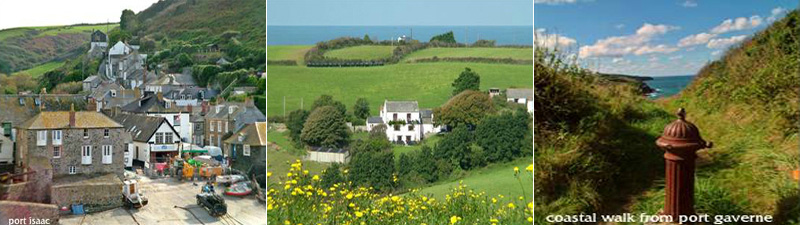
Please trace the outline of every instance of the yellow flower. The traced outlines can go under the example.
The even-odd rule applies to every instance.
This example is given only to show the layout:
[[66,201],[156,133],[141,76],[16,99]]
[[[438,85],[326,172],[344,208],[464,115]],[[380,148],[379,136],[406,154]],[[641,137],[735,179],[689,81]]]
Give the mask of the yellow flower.
[[313,181],[319,181],[320,179],[318,175],[314,175],[312,178]]
[[457,216],[452,216],[450,219],[450,223],[453,224],[457,223],[460,219],[461,221],[461,218]]
[[526,171],[531,172],[533,172],[533,164],[530,164],[530,165],[526,167]]
[[346,196],[347,199],[352,199],[353,198],[353,194],[352,193],[348,193]]
[[287,177],[292,177],[293,174],[290,172],[288,174],[287,172]]
[[363,213],[359,211],[356,211],[355,213],[356,217],[360,217],[359,218],[363,216]]
[[512,203],[510,203],[506,206],[509,208],[514,209],[516,206]]
[[285,220],[284,223],[286,225],[291,225],[291,222],[289,220]]
[[284,189],[287,190],[291,188],[291,186],[292,185],[288,184],[286,185],[285,185]]
[[490,222],[493,224],[497,224],[499,221],[497,219],[493,218],[489,220],[491,221]]
[[308,175],[309,173],[309,171],[308,170],[304,170],[303,173],[304,175]]
[[533,202],[529,202],[531,203],[528,203],[528,208],[533,209]]
[[392,196],[391,199],[393,201],[399,201],[399,197],[397,196]]
[[272,172],[267,172],[267,177],[270,177],[272,174]]
[[519,168],[518,167],[514,167],[514,170],[515,174],[519,173]]
[[349,206],[350,207],[355,207],[355,204],[354,203],[350,203]]
[[529,222],[533,222],[533,218],[532,217],[528,217],[527,220]]
[[497,201],[497,199],[495,198],[490,199],[492,200],[492,203],[496,203]]
[[268,205],[267,209],[270,210],[274,209],[273,208],[273,204],[268,204]]

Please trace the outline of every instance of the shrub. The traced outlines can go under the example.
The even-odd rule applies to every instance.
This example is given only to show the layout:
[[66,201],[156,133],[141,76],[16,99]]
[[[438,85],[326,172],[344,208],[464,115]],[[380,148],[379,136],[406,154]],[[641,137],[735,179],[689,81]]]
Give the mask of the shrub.
[[349,129],[346,124],[344,115],[332,106],[323,106],[311,112],[303,126],[300,138],[303,143],[310,146],[317,146],[339,148],[347,145],[350,135]]

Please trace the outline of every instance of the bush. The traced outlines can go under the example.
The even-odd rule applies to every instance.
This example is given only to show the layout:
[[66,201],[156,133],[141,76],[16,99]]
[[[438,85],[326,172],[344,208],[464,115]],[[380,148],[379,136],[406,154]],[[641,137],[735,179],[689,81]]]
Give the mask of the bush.
[[305,122],[300,136],[303,143],[310,146],[317,146],[338,148],[346,146],[349,140],[350,134],[349,129],[346,124],[345,115],[333,107],[331,106],[323,106],[312,111]]
[[429,42],[440,41],[438,42],[451,43],[456,43],[453,32],[451,31],[448,32],[443,34],[440,34],[432,37]]

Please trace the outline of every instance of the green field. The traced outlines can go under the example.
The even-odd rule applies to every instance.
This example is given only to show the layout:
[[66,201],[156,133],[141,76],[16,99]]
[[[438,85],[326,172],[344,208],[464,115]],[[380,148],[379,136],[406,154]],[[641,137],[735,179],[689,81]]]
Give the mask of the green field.
[[[485,191],[488,196],[492,197],[496,197],[501,194],[507,198],[512,197],[527,196],[529,202],[533,189],[532,174],[524,169],[532,163],[532,158],[520,158],[512,162],[490,165],[484,168],[468,171],[464,178],[424,188],[420,190],[420,194],[431,194],[437,199],[444,199],[446,193],[449,193],[451,189],[457,187],[462,180],[467,187],[477,191]],[[520,183],[514,175],[513,167],[519,167],[520,172],[519,176],[521,181],[521,187]]]
[[52,26],[30,27],[13,28],[4,30],[0,30],[0,41],[12,37],[21,36],[28,32],[33,31],[38,31],[38,34],[35,36],[51,36],[61,34],[76,33],[80,33],[84,32],[89,33],[94,30],[100,30],[105,33],[107,26],[109,30],[114,28],[118,26],[118,24],[112,24],[108,25],[102,24],[104,25],[83,25],[73,26],[69,25],[65,26]]
[[35,78],[40,76],[49,71],[60,67],[64,64],[63,60],[62,62],[50,62],[43,64],[37,66],[26,70],[15,72],[14,74],[26,73],[30,75]]
[[325,57],[329,57],[343,59],[371,60],[372,59],[382,59],[387,58],[392,56],[392,52],[396,48],[392,46],[366,45],[351,47],[333,50],[325,53]]
[[419,102],[421,108],[432,108],[437,107],[446,102],[451,95],[452,89],[451,84],[467,66],[481,75],[481,91],[493,87],[504,89],[510,87],[532,87],[533,79],[533,67],[529,65],[515,65],[443,62],[442,63],[408,64],[398,64],[376,67],[324,68],[314,68],[294,66],[268,66],[267,71],[268,81],[267,116],[283,116],[284,96],[285,100],[286,113],[301,107],[301,100],[305,109],[310,108],[314,100],[323,94],[328,94],[333,96],[335,100],[342,101],[350,111],[357,98],[363,97],[368,100],[372,115],[377,115],[379,106],[386,100],[415,100]]
[[298,62],[302,62],[305,54],[309,49],[313,47],[312,45],[271,45],[267,47],[267,60],[294,60]]
[[508,58],[526,60],[533,60],[533,52],[532,48],[427,48],[408,55],[404,58],[404,61],[410,61],[416,59],[438,57],[438,58],[449,57],[457,58],[462,57],[498,58]]
[[442,136],[436,135],[435,135],[423,140],[420,144],[414,145],[403,145],[393,144],[393,146],[392,150],[394,154],[395,158],[395,160],[398,160],[401,154],[416,151],[422,148],[422,146],[426,146],[431,147],[431,149],[440,141],[441,137]]
[[[287,138],[287,134],[269,130],[267,137],[268,142],[274,143],[282,148],[279,151],[271,148],[268,149],[267,163],[269,172],[273,173],[272,177],[276,178],[282,176],[284,176],[289,172],[290,164],[296,162],[294,161],[303,157],[299,155],[297,155],[303,151],[293,147]],[[328,167],[328,164],[309,161],[303,161],[303,165],[305,169],[309,170],[310,173],[317,174],[321,174],[322,170]],[[276,183],[281,180],[275,179],[268,179],[268,183]]]

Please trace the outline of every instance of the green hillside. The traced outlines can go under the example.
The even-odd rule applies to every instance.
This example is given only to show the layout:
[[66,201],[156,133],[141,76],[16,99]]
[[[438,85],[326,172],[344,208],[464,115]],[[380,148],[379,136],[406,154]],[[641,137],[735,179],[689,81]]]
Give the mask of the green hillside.
[[529,87],[532,82],[533,67],[521,65],[485,64],[477,63],[448,63],[404,64],[398,64],[376,67],[318,68],[291,66],[269,66],[267,70],[269,91],[267,111],[269,116],[282,116],[284,96],[286,100],[286,113],[301,107],[301,100],[307,110],[314,100],[323,94],[333,95],[336,100],[343,102],[350,109],[358,97],[365,97],[369,102],[371,115],[377,115],[379,106],[386,100],[417,100],[422,108],[432,108],[437,107],[444,103],[450,98],[452,91],[451,84],[467,66],[482,76],[480,84],[482,91],[492,87],[504,89],[510,87]]
[[314,46],[308,45],[271,45],[267,47],[267,58],[270,60],[294,60],[298,61],[298,60],[302,61],[305,53],[308,50]]
[[[531,173],[525,172],[525,168],[531,164],[531,158],[519,158],[518,160],[507,163],[494,164],[484,168],[468,171],[464,178],[433,185],[429,187],[423,188],[419,191],[422,194],[429,194],[438,199],[444,199],[451,189],[458,187],[459,183],[462,183],[470,188],[480,191],[485,191],[488,196],[502,200],[497,195],[502,195],[506,198],[511,198],[521,196],[530,196],[533,185]],[[518,177],[514,176],[514,167],[517,167],[521,172]]]
[[491,58],[507,58],[527,60],[533,60],[533,50],[530,48],[490,48],[476,47],[474,48],[430,48],[421,50],[413,53],[405,57],[404,61],[411,61],[416,59],[437,57],[440,58],[450,57],[455,58],[468,57]]
[[48,71],[58,68],[64,65],[64,62],[50,62],[42,64],[26,70],[16,72],[12,75],[23,73],[25,73],[29,74],[34,78],[35,78],[40,76]]
[[325,53],[325,57],[344,59],[371,60],[383,59],[391,57],[393,50],[396,48],[392,46],[372,45],[362,45],[360,46],[350,47],[333,50]]
[[93,25],[78,25],[56,26],[30,27],[15,28],[0,30],[0,72],[10,74],[22,70],[29,69],[41,64],[55,60],[61,60],[79,55],[88,50],[89,37],[92,31],[97,29],[104,30],[108,27],[113,28],[119,26],[115,23],[108,26],[104,24],[97,24]]

